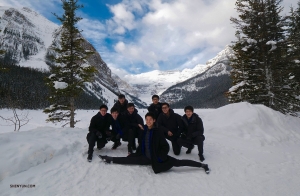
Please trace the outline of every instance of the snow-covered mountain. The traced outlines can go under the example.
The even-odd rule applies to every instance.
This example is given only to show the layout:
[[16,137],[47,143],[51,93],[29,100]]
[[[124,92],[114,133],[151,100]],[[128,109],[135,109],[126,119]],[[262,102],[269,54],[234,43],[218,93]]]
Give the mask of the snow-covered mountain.
[[[48,65],[52,63],[49,59],[50,54],[55,53],[49,48],[53,45],[59,45],[60,30],[59,26],[55,24],[36,12],[28,8],[21,8],[19,9],[7,7],[0,7],[0,49],[7,51],[4,56],[4,60],[14,62],[22,66],[36,68],[43,70],[48,70]],[[88,58],[88,63],[96,67],[98,71],[95,75],[95,82],[86,84],[85,92],[90,95],[91,95],[105,103],[111,106],[116,98],[120,91],[116,82],[111,75],[112,74],[110,69],[93,46],[86,40],[85,41],[82,46],[94,52],[96,52]],[[141,106],[142,102],[137,98],[129,101],[137,100]]]
[[230,88],[231,84],[231,80],[229,75],[231,68],[229,65],[229,59],[233,54],[231,49],[228,45],[224,50],[220,52],[217,56],[207,62],[208,69],[204,72],[197,75],[185,81],[172,86],[162,93],[161,100],[172,104],[173,107],[177,108],[181,108],[187,105],[192,105],[198,108],[214,108],[222,106],[228,103],[227,99],[225,98],[224,93]]
[[48,69],[44,59],[47,49],[53,41],[52,33],[59,27],[57,24],[51,22],[43,16],[28,8],[22,8],[18,9],[14,8],[0,6],[0,30],[3,30],[0,34],[0,47],[6,51],[6,57],[11,59],[18,63],[22,66],[30,67],[42,69]]
[[184,69],[181,71],[177,70],[167,71],[162,71],[156,70],[139,74],[133,75],[134,74],[129,75],[125,75],[123,78],[134,90],[139,98],[148,104],[151,103],[151,98],[154,93],[159,95],[163,93],[167,88],[178,83],[186,80],[192,77],[201,73],[210,68],[210,65],[204,65],[200,64],[191,69]]

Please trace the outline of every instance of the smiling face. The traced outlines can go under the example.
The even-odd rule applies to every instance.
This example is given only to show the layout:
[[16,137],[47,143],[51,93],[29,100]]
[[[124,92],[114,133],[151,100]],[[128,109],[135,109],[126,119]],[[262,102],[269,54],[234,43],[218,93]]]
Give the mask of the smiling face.
[[188,119],[189,118],[192,116],[193,112],[192,110],[186,110],[185,113]]
[[146,120],[146,124],[150,130],[152,128],[155,122],[155,119],[152,118],[154,117],[148,116],[144,119]]
[[104,108],[100,109],[100,114],[103,116],[105,116],[107,112],[108,111]]
[[169,112],[169,107],[167,105],[163,105],[162,107],[162,111],[164,114],[168,114]]
[[116,120],[119,114],[116,110],[115,112],[112,112],[111,114],[114,120]]
[[133,113],[135,108],[132,106],[133,107],[128,107],[127,109],[130,115],[131,114]]

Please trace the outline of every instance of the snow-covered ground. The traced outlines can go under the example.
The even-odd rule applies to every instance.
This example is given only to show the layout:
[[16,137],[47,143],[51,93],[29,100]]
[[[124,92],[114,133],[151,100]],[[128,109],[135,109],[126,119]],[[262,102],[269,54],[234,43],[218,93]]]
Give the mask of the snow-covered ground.
[[[7,127],[1,127],[0,142],[0,195],[131,195],[235,195],[239,196],[256,195],[300,195],[300,152],[300,118],[286,116],[261,105],[252,105],[247,103],[229,104],[219,109],[203,110],[196,110],[204,122],[206,140],[204,146],[205,163],[209,164],[211,172],[208,176],[202,169],[188,168],[172,168],[170,171],[155,175],[150,166],[136,166],[108,165],[102,162],[97,156],[99,154],[117,156],[126,156],[126,141],[116,150],[111,150],[111,141],[102,151],[95,150],[93,161],[89,164],[86,160],[87,150],[86,136],[90,118],[98,111],[78,111],[78,118],[82,120],[75,129],[55,127],[51,124],[43,123],[46,116],[39,111],[29,111],[33,119],[21,132],[8,132]],[[198,160],[196,148],[189,156],[185,154],[185,147],[177,158]],[[14,184],[35,185],[35,188],[10,188]],[[183,109],[175,111],[183,115]],[[143,117],[146,111],[140,110],[140,113]],[[8,111],[0,110],[1,116]],[[174,157],[172,149],[169,154]]]

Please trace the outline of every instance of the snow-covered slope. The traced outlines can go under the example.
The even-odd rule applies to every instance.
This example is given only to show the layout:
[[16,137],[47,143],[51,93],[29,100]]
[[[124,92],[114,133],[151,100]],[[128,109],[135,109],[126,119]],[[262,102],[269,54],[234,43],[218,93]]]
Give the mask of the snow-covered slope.
[[187,105],[192,105],[197,108],[214,108],[222,106],[228,103],[228,102],[224,95],[224,92],[228,91],[231,85],[231,80],[229,75],[231,68],[229,65],[229,59],[233,54],[231,49],[228,45],[224,50],[220,52],[217,56],[207,62],[208,69],[204,72],[197,75],[187,80],[172,86],[163,92],[161,96],[161,100],[171,103],[173,107],[180,108],[184,107]]
[[[282,114],[262,105],[252,105],[247,103],[229,104],[219,109],[202,110],[198,108],[195,112],[203,119],[206,139],[204,145],[205,162],[211,169],[211,173],[207,176],[202,169],[184,167],[180,168],[172,168],[170,171],[155,175],[150,166],[136,166],[108,165],[99,160],[97,155],[127,156],[127,146],[125,141],[117,150],[111,150],[112,143],[110,141],[103,150],[94,152],[94,157],[91,163],[86,162],[87,153],[86,135],[90,119],[97,111],[80,111],[78,115],[82,117],[80,128],[59,128],[47,127],[40,121],[41,115],[36,111],[32,120],[36,121],[36,128],[29,131],[5,133],[0,133],[0,187],[1,195],[103,195],[200,195],[244,196],[263,195],[281,196],[286,195],[298,195],[300,191],[299,183],[300,179],[300,158],[299,154],[300,142],[300,119]],[[198,160],[196,147],[190,155],[185,154],[185,148],[183,148],[181,154],[175,158]],[[11,185],[35,185],[35,188],[11,188]],[[175,110],[183,115],[183,109]],[[175,156],[171,148],[169,155]],[[138,111],[143,115],[146,111]],[[1,115],[4,110],[0,110]]]
[[48,69],[44,59],[47,49],[53,41],[52,34],[58,26],[41,15],[30,9],[25,7],[20,9],[5,7],[0,6],[0,11],[0,28],[2,31],[0,35],[1,48],[5,50],[7,54],[12,55],[14,60],[22,66],[37,68],[42,69]]
[[200,64],[191,69],[184,69],[181,71],[176,70],[172,71],[162,71],[156,70],[144,73],[133,75],[134,74],[122,76],[124,77],[121,77],[138,93],[139,97],[142,101],[149,103],[147,104],[151,103],[151,98],[153,94],[157,94],[159,95],[169,87],[173,85],[186,80],[198,74],[203,72],[209,68],[209,65],[202,65],[201,66]]

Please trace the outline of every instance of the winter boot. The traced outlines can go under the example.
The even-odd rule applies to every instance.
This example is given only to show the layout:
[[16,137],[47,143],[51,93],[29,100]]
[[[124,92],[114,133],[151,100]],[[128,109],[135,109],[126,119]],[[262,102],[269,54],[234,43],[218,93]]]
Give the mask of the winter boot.
[[199,155],[199,158],[202,163],[205,159],[203,155]]
[[210,170],[207,164],[202,164],[202,168],[205,170],[206,174],[209,174],[210,172]]
[[111,157],[104,155],[99,155],[98,157],[102,159],[104,162],[109,164],[113,162],[113,157]]
[[88,154],[87,160],[89,161],[87,162],[91,162],[92,160],[93,154]]
[[186,154],[190,154],[192,150],[194,147],[194,145],[192,148],[188,148],[188,151],[187,149]]
[[115,142],[112,147],[112,150],[118,149],[116,148],[119,147],[121,144],[121,142]]

